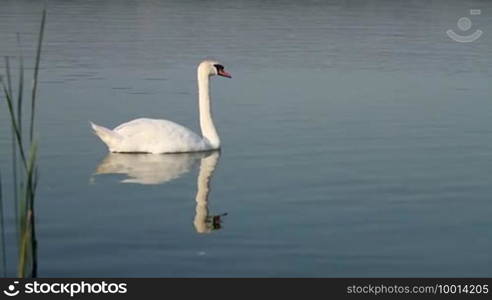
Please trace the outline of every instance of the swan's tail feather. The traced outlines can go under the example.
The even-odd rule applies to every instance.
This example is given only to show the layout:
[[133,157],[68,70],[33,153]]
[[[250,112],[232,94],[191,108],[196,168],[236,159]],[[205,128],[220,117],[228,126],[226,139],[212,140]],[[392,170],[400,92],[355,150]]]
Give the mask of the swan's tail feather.
[[109,150],[109,151],[113,152],[115,151],[115,147],[121,142],[122,138],[119,134],[109,129],[102,126],[97,125],[91,122],[90,123],[90,124],[95,133],[107,146]]

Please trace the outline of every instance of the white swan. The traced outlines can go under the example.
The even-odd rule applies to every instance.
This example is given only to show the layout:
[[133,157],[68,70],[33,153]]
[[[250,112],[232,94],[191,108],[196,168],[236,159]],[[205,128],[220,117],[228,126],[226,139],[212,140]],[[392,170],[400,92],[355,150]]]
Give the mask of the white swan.
[[91,122],[90,123],[95,133],[107,146],[110,152],[149,153],[168,153],[195,152],[220,149],[220,140],[213,122],[211,110],[209,86],[209,77],[215,75],[231,78],[231,75],[225,71],[223,65],[215,61],[205,60],[199,64],[197,71],[199,95],[199,117],[201,130],[203,137],[196,134],[188,128],[168,120],[142,118],[133,120],[122,124],[112,130],[95,124]]

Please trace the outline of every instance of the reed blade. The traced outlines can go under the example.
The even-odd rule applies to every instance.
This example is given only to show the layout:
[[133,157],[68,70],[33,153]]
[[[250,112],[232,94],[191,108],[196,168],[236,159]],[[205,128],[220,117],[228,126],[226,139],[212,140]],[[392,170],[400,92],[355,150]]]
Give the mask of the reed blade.
[[19,147],[19,151],[24,168],[27,169],[27,161],[24,150],[21,134],[17,125],[16,117],[15,115],[13,102],[12,95],[9,93],[8,88],[5,84],[4,80],[0,77],[0,83],[3,90],[4,94],[6,100],[11,121],[11,125],[16,137],[17,145]]
[[2,182],[1,171],[0,174],[0,213],[1,221],[0,219],[1,233],[1,238],[2,262],[3,277],[6,277],[7,267],[6,255],[5,234],[5,219],[4,210],[3,199]]
[[17,96],[17,122],[19,129],[22,135],[22,113],[23,101],[24,69],[24,62],[22,46],[21,42],[20,35],[21,34],[17,33],[17,43],[20,55],[19,58],[19,75]]
[[[13,135],[12,144],[13,154],[12,152],[14,181],[14,197],[17,235],[17,259],[17,276],[22,277],[32,277],[37,276],[37,244],[35,226],[35,200],[39,177],[37,159],[38,145],[34,138],[37,93],[41,54],[46,18],[46,6],[43,10],[37,43],[31,97],[31,104],[29,131],[29,139],[24,138],[23,124],[24,86],[24,63],[19,33],[16,35],[20,53],[18,81],[18,91],[13,90],[11,66],[9,58],[5,58],[6,64],[6,78],[0,77],[0,94],[3,93],[8,109],[8,114]],[[4,229],[4,216],[2,188],[0,179],[0,225],[2,226],[0,240],[5,248]],[[4,268],[4,273],[6,268],[5,253],[3,250]],[[17,97],[14,99],[14,91]]]
[[33,138],[35,114],[36,100],[37,93],[38,77],[40,61],[41,57],[42,43],[44,35],[45,22],[46,18],[46,6],[42,13],[42,17],[37,45],[36,58],[34,70],[33,85],[32,89],[31,106],[30,132],[30,141],[32,142]]

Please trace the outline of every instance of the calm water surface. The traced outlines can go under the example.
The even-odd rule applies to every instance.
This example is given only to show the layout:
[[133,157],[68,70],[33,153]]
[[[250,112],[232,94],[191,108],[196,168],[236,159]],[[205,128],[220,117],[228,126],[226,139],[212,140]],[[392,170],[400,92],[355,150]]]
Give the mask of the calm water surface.
[[[41,73],[38,120],[41,178],[36,206],[39,276],[492,276],[492,184],[492,85],[492,4],[488,1],[308,1],[206,1],[50,1]],[[88,120],[110,127],[141,116],[170,119],[198,131],[195,67],[204,58],[218,58],[232,74],[234,79],[213,78],[213,111],[223,144],[221,153],[176,156],[108,155],[105,146],[89,131]],[[0,0],[0,55],[18,55],[15,32],[21,32],[26,63],[31,66],[42,5],[36,1]],[[6,201],[7,264],[4,275],[16,274],[16,249],[10,172],[10,139],[4,103],[1,107],[0,157]],[[445,33],[449,28],[459,32],[456,21],[466,15],[474,22],[470,32],[480,28],[485,34],[474,43],[464,44],[451,41]],[[481,16],[469,16],[469,9],[482,9]]]

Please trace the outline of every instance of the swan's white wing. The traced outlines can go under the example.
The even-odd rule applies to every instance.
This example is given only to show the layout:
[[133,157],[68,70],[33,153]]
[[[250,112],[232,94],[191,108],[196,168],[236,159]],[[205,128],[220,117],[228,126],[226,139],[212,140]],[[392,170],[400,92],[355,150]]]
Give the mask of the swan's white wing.
[[190,152],[207,150],[209,147],[205,140],[187,128],[171,121],[154,119],[141,118],[120,125],[113,130],[122,137],[121,143],[112,150],[116,152],[134,152],[163,153]]

